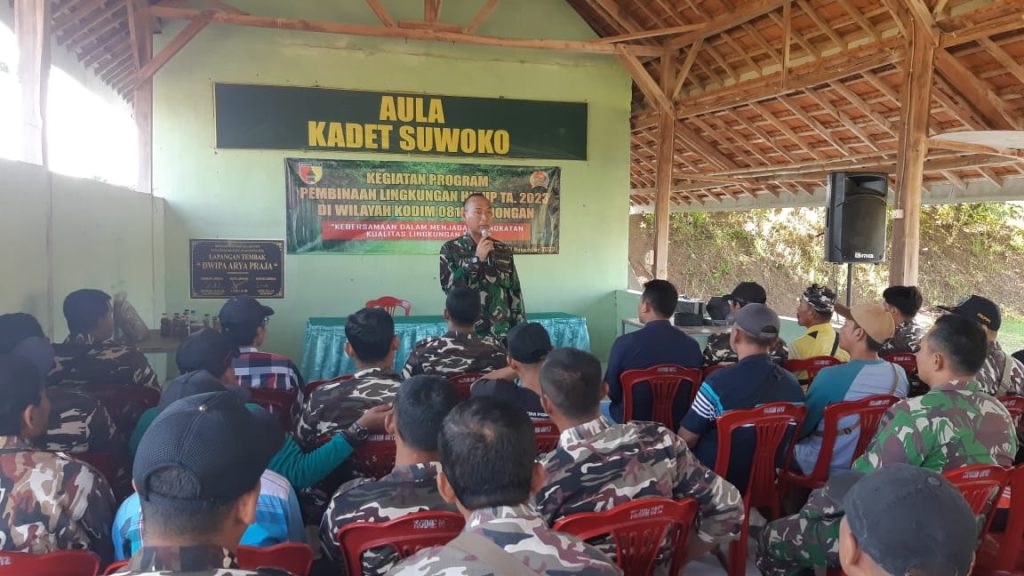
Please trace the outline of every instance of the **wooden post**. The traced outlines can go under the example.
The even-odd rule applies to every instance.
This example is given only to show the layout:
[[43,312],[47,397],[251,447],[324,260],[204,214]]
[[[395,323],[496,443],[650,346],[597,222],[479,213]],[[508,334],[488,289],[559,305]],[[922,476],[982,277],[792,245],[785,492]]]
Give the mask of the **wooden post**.
[[50,0],[15,0],[15,34],[20,53],[18,71],[21,86],[22,102],[22,127],[23,161],[48,166],[46,108],[49,75],[51,63],[50,52]]
[[[672,108],[666,109],[662,108],[659,114],[659,144],[657,156],[657,192],[655,206],[655,235],[654,266],[655,278],[668,279],[668,249],[670,230],[670,199],[673,180],[672,175],[675,132],[675,113]],[[674,87],[675,64],[669,53],[661,57],[661,67],[660,88],[663,94],[670,94]]]
[[[133,94],[133,109],[138,138],[138,160],[137,191],[152,194],[153,158],[152,136],[153,132],[153,83],[152,76],[138,78]],[[137,74],[153,60],[152,18],[145,4],[141,4],[133,0],[128,0],[132,8],[129,12],[133,29],[134,48],[138,55],[136,71]]]
[[892,260],[890,264],[890,285],[916,285],[918,281],[920,242],[920,226],[924,167],[928,152],[928,131],[936,49],[934,37],[926,31],[917,19],[910,19],[908,26],[911,56],[901,96],[903,120],[900,127],[896,185],[896,209],[901,211],[894,220],[894,230],[892,244]]

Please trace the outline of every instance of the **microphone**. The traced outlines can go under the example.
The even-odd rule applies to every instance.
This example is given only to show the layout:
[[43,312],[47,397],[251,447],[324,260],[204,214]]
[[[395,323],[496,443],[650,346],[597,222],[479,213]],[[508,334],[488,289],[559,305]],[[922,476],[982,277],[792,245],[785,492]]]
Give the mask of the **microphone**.
[[[489,227],[484,227],[486,228],[481,228],[480,233],[482,239],[488,239],[491,235],[490,233],[491,231]],[[489,252],[485,262],[489,265],[492,265],[491,255]]]

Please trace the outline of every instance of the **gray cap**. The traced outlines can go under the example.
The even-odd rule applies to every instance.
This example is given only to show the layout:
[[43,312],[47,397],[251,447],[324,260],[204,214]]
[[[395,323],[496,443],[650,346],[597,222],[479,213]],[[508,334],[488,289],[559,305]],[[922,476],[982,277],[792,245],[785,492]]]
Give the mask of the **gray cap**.
[[757,303],[749,303],[734,314],[734,324],[746,332],[760,338],[767,338],[778,337],[780,332],[780,320],[777,314],[766,305]]
[[893,464],[863,476],[855,473],[840,475],[835,482],[829,481],[832,498],[842,501],[849,528],[860,549],[889,574],[900,575],[923,569],[936,576],[966,576],[971,568],[977,541],[977,520],[959,490],[940,474],[929,470],[904,464]]

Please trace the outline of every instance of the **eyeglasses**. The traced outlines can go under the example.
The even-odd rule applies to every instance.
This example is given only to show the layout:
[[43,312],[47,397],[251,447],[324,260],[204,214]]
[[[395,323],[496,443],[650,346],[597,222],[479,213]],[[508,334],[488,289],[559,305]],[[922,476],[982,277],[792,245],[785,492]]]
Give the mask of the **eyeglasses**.
[[265,327],[269,325],[270,323],[270,317],[264,317],[262,322],[262,326]]

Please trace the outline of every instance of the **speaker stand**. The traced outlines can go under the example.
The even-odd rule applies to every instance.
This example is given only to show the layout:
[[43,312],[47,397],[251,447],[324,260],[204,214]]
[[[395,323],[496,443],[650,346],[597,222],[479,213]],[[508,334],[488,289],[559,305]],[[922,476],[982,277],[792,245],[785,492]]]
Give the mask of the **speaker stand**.
[[853,282],[854,264],[852,263],[847,263],[846,293],[846,304],[847,308],[852,307],[852,298]]

